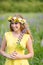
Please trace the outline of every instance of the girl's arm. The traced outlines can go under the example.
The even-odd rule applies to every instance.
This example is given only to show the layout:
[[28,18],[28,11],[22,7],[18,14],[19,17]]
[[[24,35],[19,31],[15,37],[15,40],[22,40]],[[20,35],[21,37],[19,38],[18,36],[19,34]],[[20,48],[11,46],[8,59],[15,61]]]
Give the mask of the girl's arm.
[[26,47],[29,53],[23,56],[23,58],[30,58],[34,56],[34,54],[33,45],[32,40],[29,36],[29,39],[28,39]]
[[8,58],[10,58],[10,55],[5,53],[5,49],[7,45],[7,43],[5,37],[4,37],[1,45],[0,54]]

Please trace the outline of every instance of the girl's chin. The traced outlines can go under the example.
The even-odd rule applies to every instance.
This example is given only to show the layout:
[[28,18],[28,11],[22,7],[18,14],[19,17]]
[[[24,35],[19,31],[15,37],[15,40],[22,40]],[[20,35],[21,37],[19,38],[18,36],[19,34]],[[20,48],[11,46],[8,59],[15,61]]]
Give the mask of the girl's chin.
[[19,30],[14,30],[16,32]]

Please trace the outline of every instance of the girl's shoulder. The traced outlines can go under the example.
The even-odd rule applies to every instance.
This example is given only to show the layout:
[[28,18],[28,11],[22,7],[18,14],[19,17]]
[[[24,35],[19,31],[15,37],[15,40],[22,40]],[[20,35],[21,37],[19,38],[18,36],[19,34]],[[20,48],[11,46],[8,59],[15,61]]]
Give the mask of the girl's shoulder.
[[5,31],[5,35],[10,35],[11,33],[11,31],[7,31],[6,33]]
[[24,34],[25,39],[26,38],[30,38],[30,34]]

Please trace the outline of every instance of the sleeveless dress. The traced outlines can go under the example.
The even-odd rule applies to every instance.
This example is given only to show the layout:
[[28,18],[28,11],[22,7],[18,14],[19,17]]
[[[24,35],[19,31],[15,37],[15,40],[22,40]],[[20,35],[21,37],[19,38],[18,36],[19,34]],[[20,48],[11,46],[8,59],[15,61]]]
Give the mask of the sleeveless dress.
[[[25,50],[26,46],[26,42],[28,41],[29,35],[30,34],[24,34],[21,40],[20,45],[25,49],[21,49],[23,50],[17,48],[17,43],[16,43],[18,39],[16,36],[15,38],[10,30],[9,32],[5,32],[6,41],[7,41],[6,53],[9,54],[10,54],[15,51],[19,53],[20,54],[24,55]],[[29,65],[29,63],[27,59],[15,60],[9,59],[7,57],[4,65]]]

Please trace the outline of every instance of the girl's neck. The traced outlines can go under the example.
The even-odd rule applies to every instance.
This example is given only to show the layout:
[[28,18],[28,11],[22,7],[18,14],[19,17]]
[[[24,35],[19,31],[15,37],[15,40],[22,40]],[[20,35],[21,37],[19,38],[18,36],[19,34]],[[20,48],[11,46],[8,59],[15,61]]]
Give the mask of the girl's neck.
[[13,31],[13,33],[18,34],[22,33],[21,32],[21,30],[17,31]]

